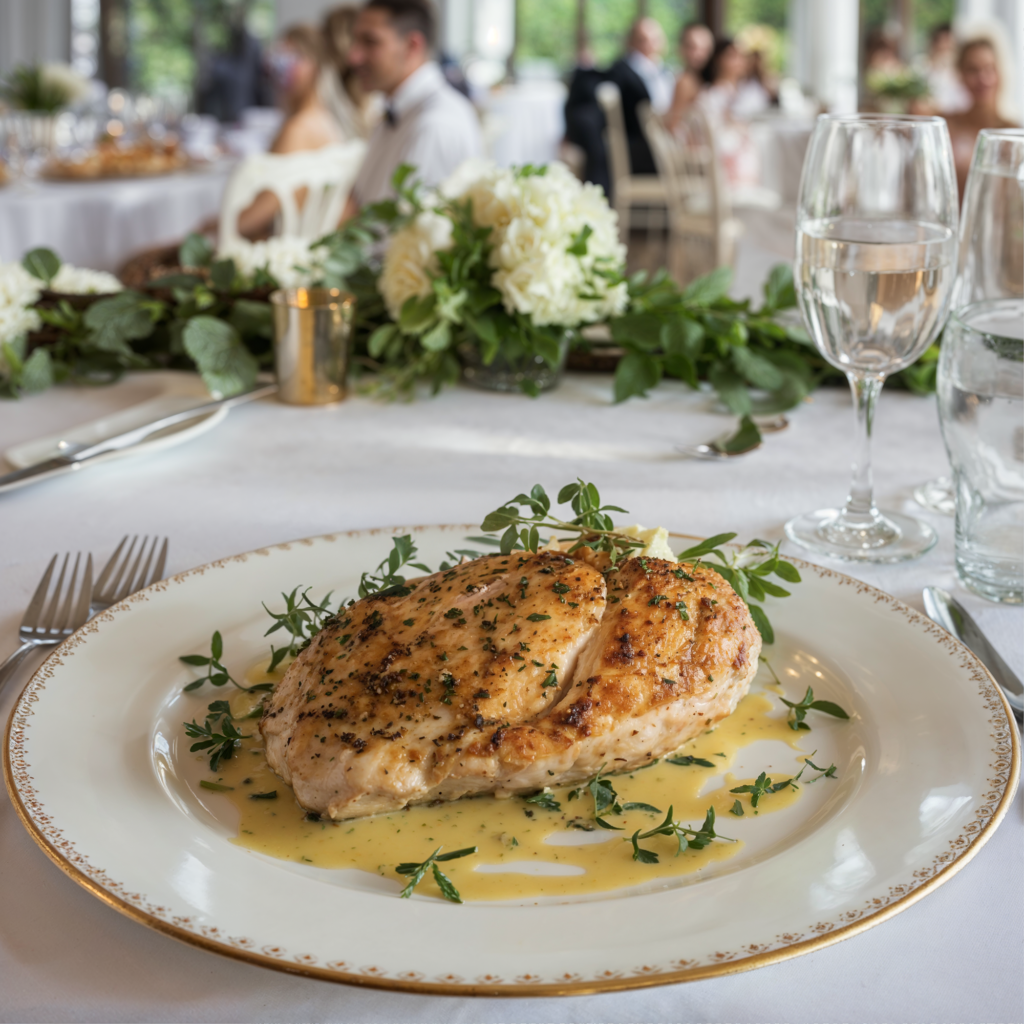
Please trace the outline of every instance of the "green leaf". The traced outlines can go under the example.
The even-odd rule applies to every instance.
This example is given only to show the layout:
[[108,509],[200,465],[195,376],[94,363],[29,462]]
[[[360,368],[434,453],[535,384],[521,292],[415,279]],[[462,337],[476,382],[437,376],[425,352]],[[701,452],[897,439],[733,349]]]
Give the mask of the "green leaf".
[[269,340],[273,340],[273,327],[271,307],[269,303],[247,299],[236,299],[233,304],[230,316],[230,321],[242,337],[257,337]]
[[651,313],[628,313],[611,321],[611,331],[613,339],[618,343],[631,348],[638,348],[648,351],[656,351],[661,345],[662,319],[656,315]]
[[775,635],[767,616],[761,607],[755,604],[750,604],[748,607],[752,618],[765,644],[773,644],[775,641]]
[[213,286],[222,291],[230,291],[236,276],[236,267],[233,259],[228,258],[214,261],[210,269],[210,278]]
[[190,319],[183,331],[183,344],[186,352],[192,358],[210,391],[229,396],[251,388],[255,383],[258,367],[256,360],[243,344],[235,328],[226,321],[209,316],[197,316]]
[[707,539],[692,547],[685,550],[678,555],[678,561],[691,561],[711,552],[722,544],[727,543],[737,537],[735,532],[719,534]]
[[620,361],[616,368],[614,382],[614,402],[619,403],[632,396],[645,396],[647,391],[657,385],[662,377],[662,368],[660,362],[647,354],[630,351]]
[[53,365],[49,351],[41,347],[35,349],[24,363],[20,375],[20,389],[29,394],[44,391],[54,384],[54,374]]
[[538,613],[532,613],[526,617],[528,621],[537,622],[547,620],[552,617],[549,615]]
[[459,893],[451,881],[440,869],[435,862],[432,866],[433,876],[444,898],[449,901],[460,904],[463,902]]
[[741,418],[738,428],[734,434],[722,441],[713,442],[713,447],[722,452],[743,452],[749,450],[761,441],[761,434],[757,426],[749,416],[745,415]]
[[25,270],[48,286],[61,268],[61,261],[53,251],[47,248],[36,248],[27,253],[22,260],[22,265]]
[[686,357],[689,361],[696,361],[702,353],[705,335],[703,327],[694,319],[684,316],[679,316],[663,325],[660,338],[662,347],[667,355],[677,355]]
[[660,815],[663,813],[660,809],[646,803],[640,802],[631,802],[623,803],[623,811],[637,810]]
[[445,321],[440,321],[421,337],[421,343],[424,349],[430,352],[441,352],[449,347],[451,340],[450,325]]
[[768,391],[774,391],[783,387],[786,382],[786,376],[769,360],[745,347],[734,347],[730,353],[733,365],[746,381],[755,387]]
[[720,361],[713,364],[708,372],[708,378],[723,403],[733,412],[739,415],[749,415],[752,410],[751,399],[743,380],[732,367],[725,363]]
[[213,250],[211,244],[203,235],[196,233],[190,233],[179,248],[178,253],[178,262],[181,267],[205,267],[209,265],[213,256]]
[[412,296],[405,301],[399,315],[399,326],[403,332],[413,334],[421,334],[432,324],[436,316],[436,295],[432,292],[425,296]]
[[84,323],[91,333],[92,343],[101,351],[128,356],[132,354],[128,342],[148,337],[153,333],[154,321],[154,311],[153,300],[133,290],[125,290],[112,297],[100,300],[89,306],[84,315]]
[[849,720],[849,714],[838,705],[832,702],[824,700],[815,700],[809,706],[811,709],[823,712],[838,718]]
[[729,812],[730,813],[737,816],[744,816],[745,814],[743,807],[740,801],[737,798],[734,803]]
[[682,302],[697,305],[709,305],[720,299],[725,297],[732,282],[732,269],[727,266],[722,266],[708,274],[695,280],[689,284],[682,294]]
[[774,569],[775,574],[788,582],[795,583],[801,582],[801,577],[796,567],[791,563],[779,559]]
[[781,308],[788,308],[796,305],[796,297],[793,278],[792,265],[788,263],[780,263],[773,266],[764,285],[765,311],[771,312]]

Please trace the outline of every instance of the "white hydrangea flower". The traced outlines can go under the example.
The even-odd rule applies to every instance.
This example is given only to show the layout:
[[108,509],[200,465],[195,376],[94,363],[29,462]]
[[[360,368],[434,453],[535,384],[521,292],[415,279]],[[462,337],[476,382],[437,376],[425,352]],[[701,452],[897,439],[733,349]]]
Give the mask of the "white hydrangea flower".
[[51,282],[50,289],[55,292],[65,294],[111,294],[123,290],[123,285],[114,275],[104,272],[63,264]]
[[397,321],[403,305],[410,297],[428,295],[431,290],[431,274],[436,274],[438,267],[435,253],[449,249],[452,242],[452,223],[447,217],[426,210],[391,236],[384,258],[378,286],[390,316]]
[[18,263],[0,264],[0,343],[15,341],[30,331],[38,329],[41,325],[39,315],[33,307],[41,293],[43,283],[30,274]]
[[326,247],[313,247],[304,239],[287,236],[276,236],[263,241],[253,242],[243,239],[236,240],[220,250],[217,255],[218,259],[232,259],[238,271],[244,278],[252,279],[258,271],[266,270],[282,288],[308,287],[320,278],[323,265],[328,255]]

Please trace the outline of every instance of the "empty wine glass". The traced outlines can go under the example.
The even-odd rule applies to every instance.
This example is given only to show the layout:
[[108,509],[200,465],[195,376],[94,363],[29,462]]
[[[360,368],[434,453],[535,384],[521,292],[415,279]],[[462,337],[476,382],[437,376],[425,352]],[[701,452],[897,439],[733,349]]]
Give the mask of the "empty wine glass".
[[857,426],[857,442],[850,491],[844,507],[820,510],[796,517],[786,524],[787,537],[801,546],[832,558],[890,563],[922,555],[936,543],[936,534],[925,522],[894,512],[881,512],[874,504],[870,452],[876,402],[886,376],[913,363],[933,341],[946,317],[956,266],[957,192],[951,142],[942,118],[875,115],[823,116],[817,121],[803,169],[799,196],[795,282],[800,308],[817,348],[831,364],[846,373],[853,393]]

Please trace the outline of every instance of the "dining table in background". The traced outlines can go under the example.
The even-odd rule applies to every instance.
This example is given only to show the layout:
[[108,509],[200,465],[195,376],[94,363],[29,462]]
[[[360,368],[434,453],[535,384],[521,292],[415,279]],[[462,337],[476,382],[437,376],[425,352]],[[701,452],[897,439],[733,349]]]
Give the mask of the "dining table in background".
[[207,219],[219,215],[222,196],[235,161],[221,160],[170,174],[146,177],[74,181],[20,180],[0,189],[0,263],[19,261],[26,252],[42,246],[53,250],[64,261],[72,265],[116,272],[127,259],[141,251],[178,242]]
[[[436,397],[389,405],[358,395],[333,408],[298,408],[268,398],[234,410],[216,428],[186,443],[148,455],[112,461],[0,496],[0,654],[14,648],[21,612],[54,551],[88,549],[102,563],[125,533],[154,533],[171,537],[169,573],[283,541],[362,527],[479,521],[481,515],[537,481],[554,490],[578,476],[598,483],[603,499],[631,509],[628,519],[701,536],[734,529],[742,538],[780,539],[784,523],[795,511],[832,505],[847,492],[850,449],[850,400],[846,389],[823,389],[790,415],[791,425],[750,455],[716,463],[678,456],[675,444],[705,441],[729,426],[710,395],[669,381],[644,399],[611,406],[611,377],[570,373],[560,388],[535,400],[456,387]],[[0,1020],[317,1020],[358,1021],[598,1020],[1020,1020],[1024,989],[1019,957],[1024,931],[1024,821],[1019,793],[988,843],[943,885],[890,919],[832,946],[757,970],[670,986],[600,995],[508,1000],[423,995],[344,986],[272,971],[195,949],[124,918],[63,875],[26,833],[5,796],[0,812]],[[887,566],[834,566],[922,610],[921,588],[929,583],[950,590],[969,609],[1015,671],[1024,674],[1021,608],[992,605],[958,588],[953,573],[953,522],[914,507],[912,487],[947,470],[933,399],[887,390],[880,401],[881,444],[874,460],[878,502],[926,517],[939,532],[939,546],[917,561]],[[163,375],[132,374],[109,388],[64,387],[0,405],[0,438],[5,449],[149,399],[166,385]],[[0,696],[5,722],[28,671]],[[615,942],[615,911],[630,912],[626,901],[610,901],[606,941]],[[750,906],[757,906],[756,872],[745,872]],[[410,932],[394,941],[428,941]]]

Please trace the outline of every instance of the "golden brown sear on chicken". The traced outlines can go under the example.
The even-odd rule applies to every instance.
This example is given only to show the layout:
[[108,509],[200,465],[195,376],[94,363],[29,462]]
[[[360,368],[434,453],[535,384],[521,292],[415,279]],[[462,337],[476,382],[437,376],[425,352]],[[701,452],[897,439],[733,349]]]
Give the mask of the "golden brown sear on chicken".
[[403,593],[367,597],[333,617],[293,663],[267,703],[261,726],[270,765],[291,785],[304,808],[338,819],[360,817],[429,801],[489,792],[509,794],[580,781],[601,771],[629,770],[670,752],[732,712],[756,671],[761,639],[744,603],[723,578],[707,567],[634,556],[606,574],[582,559],[544,550],[485,556],[407,583]]

